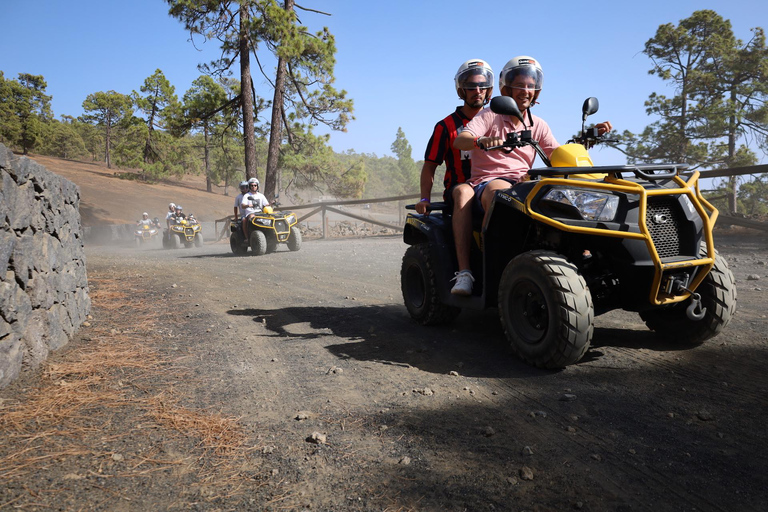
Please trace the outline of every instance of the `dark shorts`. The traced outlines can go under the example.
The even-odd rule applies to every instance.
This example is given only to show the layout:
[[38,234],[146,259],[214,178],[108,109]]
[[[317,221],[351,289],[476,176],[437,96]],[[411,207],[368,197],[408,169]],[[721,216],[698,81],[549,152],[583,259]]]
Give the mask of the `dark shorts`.
[[483,216],[485,212],[482,206],[481,198],[484,191],[486,187],[490,182],[499,180],[506,181],[511,187],[517,184],[519,182],[513,179],[501,178],[494,178],[496,179],[489,180],[478,185],[473,187],[475,194],[475,199],[473,203],[473,214],[478,213]]

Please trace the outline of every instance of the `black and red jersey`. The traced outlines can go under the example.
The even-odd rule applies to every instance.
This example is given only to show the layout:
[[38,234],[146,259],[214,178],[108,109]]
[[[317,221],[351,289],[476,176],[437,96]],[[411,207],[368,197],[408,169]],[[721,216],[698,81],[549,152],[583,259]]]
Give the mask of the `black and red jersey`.
[[457,136],[464,128],[470,119],[465,116],[461,110],[462,107],[457,107],[456,111],[436,124],[425,153],[425,161],[429,161],[439,165],[445,162],[446,170],[444,180],[445,189],[447,190],[459,183],[463,183],[469,179],[471,174],[471,167],[470,152],[453,149],[453,142]]

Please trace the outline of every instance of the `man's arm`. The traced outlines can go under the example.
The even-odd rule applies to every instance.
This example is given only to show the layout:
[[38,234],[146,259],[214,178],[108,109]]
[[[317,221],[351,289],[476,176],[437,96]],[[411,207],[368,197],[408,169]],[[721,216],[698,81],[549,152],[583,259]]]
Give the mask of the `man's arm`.
[[421,199],[427,199],[427,201],[419,201],[416,205],[416,210],[418,214],[423,214],[427,213],[427,208],[426,206],[429,202],[433,185],[435,172],[438,165],[436,162],[425,161],[421,170],[420,183],[420,195]]
[[475,134],[466,129],[457,135],[452,146],[456,149],[464,151],[469,151],[478,148],[482,148],[501,145],[505,141],[498,137],[476,137]]

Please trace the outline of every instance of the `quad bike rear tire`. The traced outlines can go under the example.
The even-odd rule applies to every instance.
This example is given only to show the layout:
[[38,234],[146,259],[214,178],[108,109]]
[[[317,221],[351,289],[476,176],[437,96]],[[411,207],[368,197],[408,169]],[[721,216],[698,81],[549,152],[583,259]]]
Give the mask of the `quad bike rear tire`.
[[243,243],[243,235],[238,233],[232,233],[230,236],[230,247],[233,254],[238,255],[245,255],[247,252],[247,247]]
[[204,241],[202,233],[199,233],[195,235],[194,243],[195,247],[201,247],[204,245]]
[[264,233],[258,230],[253,230],[250,235],[250,244],[253,256],[261,256],[265,254],[267,249],[267,242],[266,237]]
[[578,362],[589,349],[594,329],[594,308],[590,291],[577,268],[562,255],[550,251],[536,250],[519,255],[510,261],[503,272],[499,285],[498,306],[501,323],[512,350],[523,360],[539,368],[556,369]]
[[291,228],[291,233],[287,242],[288,247],[290,251],[296,251],[300,250],[302,243],[302,235],[300,230],[296,225]]
[[[672,305],[639,313],[641,318],[651,330],[664,339],[678,344],[693,346],[698,345],[719,334],[730,321],[736,309],[737,296],[733,274],[730,270],[725,259],[716,252],[714,266],[695,291],[701,296],[702,305],[706,308],[703,319],[697,321],[689,319],[686,314],[686,310],[690,304],[691,299]],[[707,254],[703,248],[702,257]]]
[[405,305],[411,317],[422,325],[439,325],[448,323],[458,316],[462,309],[447,305],[440,301],[436,285],[436,275],[434,262],[429,244],[422,243],[408,247],[403,257],[401,269],[401,289]]

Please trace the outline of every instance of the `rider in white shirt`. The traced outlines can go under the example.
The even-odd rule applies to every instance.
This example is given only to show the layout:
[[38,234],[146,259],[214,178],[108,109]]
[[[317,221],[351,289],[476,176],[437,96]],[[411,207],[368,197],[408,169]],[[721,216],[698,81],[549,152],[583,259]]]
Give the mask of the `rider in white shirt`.
[[149,219],[147,211],[142,214],[142,219],[138,221],[137,222],[137,226],[141,228],[143,228],[143,226],[150,226],[151,228],[152,223],[153,222]]
[[269,205],[267,198],[263,194],[258,191],[260,183],[258,179],[254,177],[248,180],[249,188],[249,192],[243,195],[241,202],[241,210],[243,217],[243,232],[246,239],[248,239],[248,233],[247,228],[248,220],[254,215],[261,212],[263,208]]

